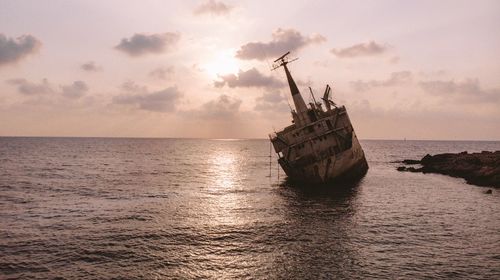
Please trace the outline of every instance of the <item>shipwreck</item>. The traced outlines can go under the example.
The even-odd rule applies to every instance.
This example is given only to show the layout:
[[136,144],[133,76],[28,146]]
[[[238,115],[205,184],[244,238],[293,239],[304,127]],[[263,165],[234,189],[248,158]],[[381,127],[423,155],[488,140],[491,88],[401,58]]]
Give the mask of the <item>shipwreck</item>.
[[307,106],[288,68],[288,64],[296,59],[290,60],[288,56],[290,51],[275,60],[273,70],[278,68],[283,67],[286,75],[295,109],[291,108],[292,124],[279,131],[273,133],[268,136],[278,156],[278,162],[289,178],[293,180],[314,183],[325,183],[340,180],[350,180],[362,177],[368,171],[368,166],[364,152],[357,138],[345,107],[338,105],[330,99],[331,87],[327,85],[322,98],[323,104],[316,101],[312,89],[309,88],[313,101]]

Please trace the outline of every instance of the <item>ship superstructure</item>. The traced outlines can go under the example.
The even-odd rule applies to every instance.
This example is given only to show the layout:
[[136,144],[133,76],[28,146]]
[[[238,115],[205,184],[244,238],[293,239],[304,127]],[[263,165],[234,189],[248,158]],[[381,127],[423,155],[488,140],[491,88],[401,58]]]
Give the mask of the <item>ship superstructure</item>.
[[340,179],[354,178],[364,175],[368,168],[364,153],[354,131],[345,107],[336,105],[330,98],[331,88],[327,85],[322,98],[323,103],[316,102],[311,87],[310,89],[313,101],[307,106],[287,66],[292,61],[287,58],[288,52],[276,60],[274,69],[284,67],[295,109],[291,111],[293,124],[269,136],[275,150],[278,155],[278,162],[288,176],[293,179],[315,183],[322,183]]

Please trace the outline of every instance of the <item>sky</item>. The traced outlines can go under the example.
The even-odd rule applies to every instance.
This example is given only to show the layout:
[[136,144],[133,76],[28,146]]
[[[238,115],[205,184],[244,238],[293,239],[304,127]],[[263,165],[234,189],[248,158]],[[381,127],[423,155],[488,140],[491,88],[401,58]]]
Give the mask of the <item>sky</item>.
[[282,68],[271,71],[273,60],[288,51],[298,60],[288,65],[306,102],[310,101],[309,86],[319,98],[328,83],[333,89],[333,101],[346,107],[358,137],[362,139],[473,140],[500,140],[500,12],[500,1],[404,1],[280,1],[241,1],[219,0],[183,1],[89,1],[56,0],[48,1],[0,0],[0,136],[152,137],[235,138],[266,138],[270,133],[292,123],[289,104],[293,104]]

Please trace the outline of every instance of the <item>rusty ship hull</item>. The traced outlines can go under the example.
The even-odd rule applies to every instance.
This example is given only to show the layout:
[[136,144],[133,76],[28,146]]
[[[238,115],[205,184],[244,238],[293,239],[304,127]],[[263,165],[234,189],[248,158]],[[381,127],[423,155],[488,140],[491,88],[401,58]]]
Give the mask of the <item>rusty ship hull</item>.
[[326,116],[301,128],[297,128],[293,126],[286,128],[282,131],[278,132],[271,137],[271,141],[275,150],[279,157],[278,162],[286,174],[291,178],[297,180],[316,183],[323,183],[338,180],[355,178],[363,175],[368,169],[368,165],[362,148],[352,126],[346,111],[345,107],[340,107],[333,110]]
[[316,102],[311,89],[311,94],[314,101],[306,105],[287,67],[286,54],[278,59],[279,65],[284,67],[295,107],[291,112],[293,120],[291,125],[270,135],[270,140],[278,157],[278,162],[288,177],[294,180],[312,183],[324,183],[347,179],[355,179],[364,175],[368,171],[368,166],[363,149],[360,144],[350,120],[345,106],[339,106],[329,99],[330,89],[328,84],[323,97],[324,104]]

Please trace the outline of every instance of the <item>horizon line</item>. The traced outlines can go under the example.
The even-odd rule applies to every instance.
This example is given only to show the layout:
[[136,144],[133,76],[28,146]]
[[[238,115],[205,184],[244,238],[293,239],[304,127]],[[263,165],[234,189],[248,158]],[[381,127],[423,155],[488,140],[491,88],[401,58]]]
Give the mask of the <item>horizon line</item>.
[[[37,136],[15,135],[0,135],[0,138],[99,138],[122,139],[176,139],[199,140],[216,140],[225,141],[252,140],[270,140],[267,138],[231,138],[209,137],[168,137],[170,136],[162,137],[152,137],[130,136]],[[407,138],[399,139],[373,138],[359,138],[360,140],[365,141],[448,141],[465,142],[469,141],[486,142],[500,142],[500,139],[495,140],[491,139],[405,139]]]

